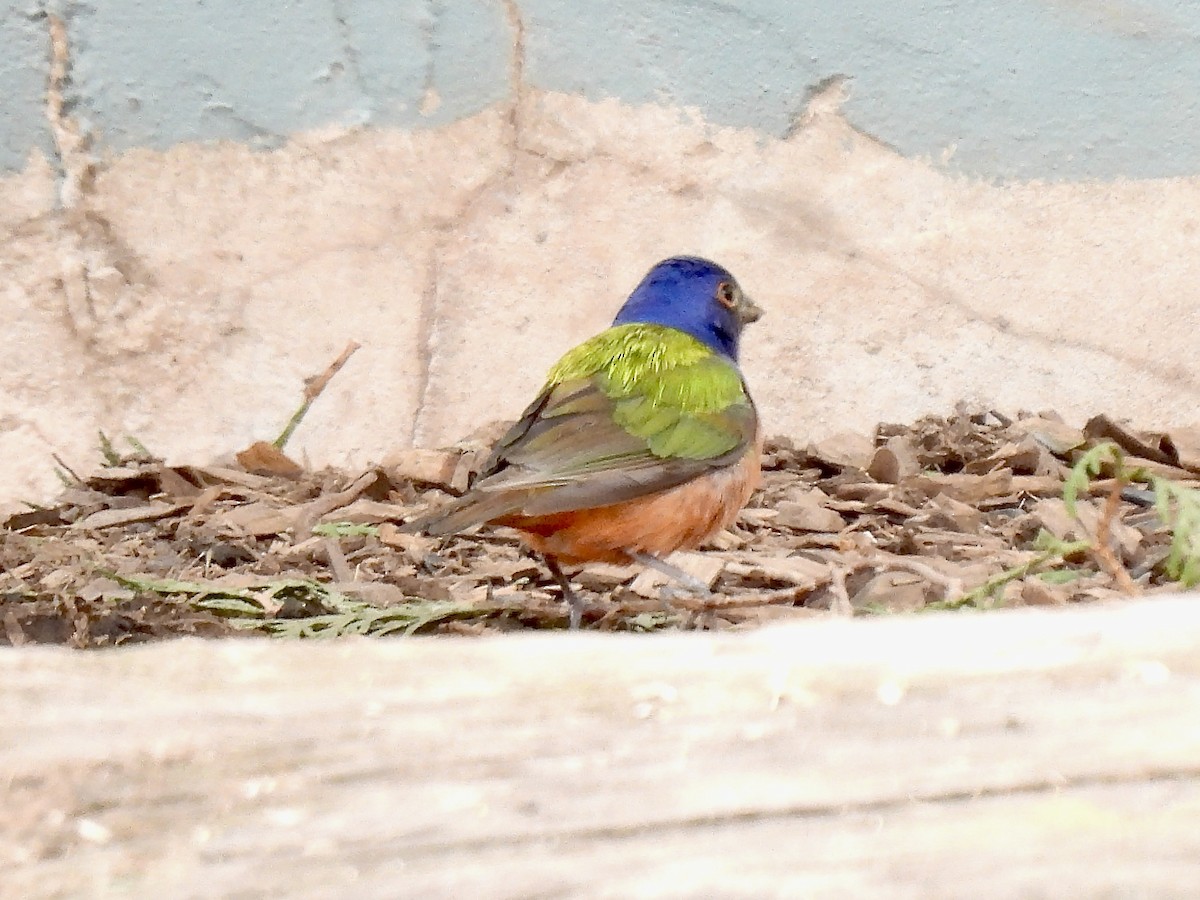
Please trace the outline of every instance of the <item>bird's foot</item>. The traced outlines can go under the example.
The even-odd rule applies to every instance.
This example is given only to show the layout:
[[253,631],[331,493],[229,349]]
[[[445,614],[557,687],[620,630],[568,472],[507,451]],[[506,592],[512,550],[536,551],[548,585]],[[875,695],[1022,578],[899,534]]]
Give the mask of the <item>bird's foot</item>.
[[664,597],[672,597],[680,595],[679,587],[685,588],[687,593],[704,597],[711,597],[712,593],[708,585],[689,573],[657,557],[648,554],[630,551],[629,555],[633,560],[670,578],[677,583],[677,587],[664,586],[663,591]]
[[581,626],[583,615],[587,608],[587,604],[571,587],[568,579],[555,559],[546,555],[545,561],[552,576],[561,589],[563,601],[568,605],[569,625],[570,630],[578,630]]
[[587,603],[572,591],[565,594],[563,598],[568,605],[569,611],[569,626],[570,630],[578,630],[581,626],[583,614],[587,607]]

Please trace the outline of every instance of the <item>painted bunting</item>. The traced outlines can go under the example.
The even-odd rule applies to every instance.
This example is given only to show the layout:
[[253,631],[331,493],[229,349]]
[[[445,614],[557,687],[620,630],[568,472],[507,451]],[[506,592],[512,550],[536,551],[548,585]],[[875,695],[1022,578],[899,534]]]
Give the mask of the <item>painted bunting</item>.
[[693,548],[729,524],[748,500],[760,478],[761,438],[756,410],[737,362],[742,328],[762,315],[725,268],[702,258],[679,256],[655,264],[628,298],[611,327],[569,351],[553,366],[539,395],[497,444],[467,494],[405,528],[435,534],[451,534],[485,522],[516,528],[530,548],[542,555],[570,607],[571,627],[578,627],[583,610],[559,564],[641,562],[687,581],[689,577],[662,560],[676,550]]

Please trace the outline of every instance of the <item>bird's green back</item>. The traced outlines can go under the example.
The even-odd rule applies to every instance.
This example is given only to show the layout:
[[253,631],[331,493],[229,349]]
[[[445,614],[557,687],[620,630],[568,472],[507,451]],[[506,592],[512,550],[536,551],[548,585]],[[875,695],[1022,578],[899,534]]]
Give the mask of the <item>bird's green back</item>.
[[546,388],[580,380],[590,380],[613,404],[612,421],[627,432],[645,440],[650,453],[659,458],[714,459],[745,445],[747,426],[755,415],[741,375],[735,364],[686,333],[668,327],[641,323],[614,326],[571,350],[550,370]]

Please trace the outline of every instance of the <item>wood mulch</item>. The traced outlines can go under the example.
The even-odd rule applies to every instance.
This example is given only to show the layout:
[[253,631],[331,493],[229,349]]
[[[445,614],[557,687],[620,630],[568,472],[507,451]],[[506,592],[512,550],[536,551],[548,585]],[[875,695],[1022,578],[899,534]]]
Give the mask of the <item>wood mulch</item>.
[[[672,561],[711,587],[711,596],[688,594],[653,572],[602,565],[585,567],[572,579],[591,606],[583,627],[602,630],[729,629],[810,616],[886,615],[931,609],[1063,605],[1176,589],[1180,555],[1190,553],[1178,516],[1164,515],[1148,485],[1118,478],[1111,465],[1087,481],[1073,510],[1063,499],[1064,483],[1085,451],[1105,441],[1122,448],[1126,468],[1139,467],[1177,487],[1186,498],[1200,482],[1200,429],[1177,429],[1168,434],[1137,432],[1102,415],[1077,428],[1051,413],[1016,415],[962,409],[948,417],[927,417],[909,425],[881,424],[873,435],[845,435],[810,446],[779,437],[765,447],[763,486],[731,528],[699,552],[676,555]],[[514,534],[498,528],[446,540],[402,533],[397,526],[420,510],[462,491],[485,453],[486,437],[444,450],[411,450],[365,472],[307,471],[263,443],[217,465],[167,465],[142,449],[121,456],[108,449],[106,464],[82,478],[64,469],[65,490],[55,504],[15,513],[0,523],[0,644],[55,643],[90,649],[178,636],[468,633],[566,627],[566,613],[545,567],[522,550]]]

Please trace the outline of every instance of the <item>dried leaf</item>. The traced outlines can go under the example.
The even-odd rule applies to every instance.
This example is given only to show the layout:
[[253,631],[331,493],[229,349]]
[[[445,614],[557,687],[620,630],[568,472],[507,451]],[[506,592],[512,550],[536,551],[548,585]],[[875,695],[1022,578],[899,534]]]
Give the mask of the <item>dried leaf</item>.
[[276,475],[286,478],[299,478],[305,470],[277,447],[265,441],[256,441],[252,445],[236,454],[237,462],[248,472],[258,475]]

